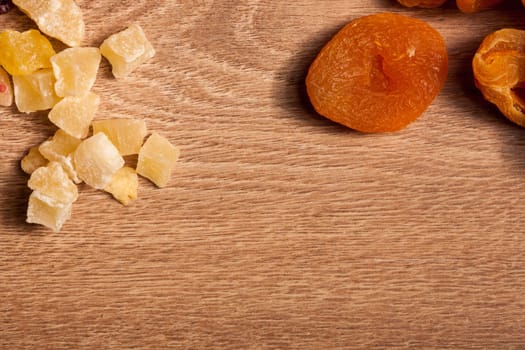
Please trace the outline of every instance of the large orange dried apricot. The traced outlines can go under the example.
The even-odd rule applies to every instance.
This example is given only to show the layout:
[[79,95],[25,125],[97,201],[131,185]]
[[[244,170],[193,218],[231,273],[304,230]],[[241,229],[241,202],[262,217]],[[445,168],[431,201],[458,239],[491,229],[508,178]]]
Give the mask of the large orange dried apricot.
[[431,8],[438,7],[444,4],[447,0],[396,0],[402,5],[408,7],[412,7]]
[[471,13],[497,6],[504,0],[456,0],[457,7],[464,13]]
[[490,34],[483,40],[474,57],[472,62],[475,81],[476,85],[481,91],[486,99],[497,106],[504,115],[510,120],[517,124],[525,127],[525,96],[524,92],[525,86],[525,31],[514,29],[503,29]]
[[386,132],[400,130],[419,117],[427,108],[442,88],[447,77],[448,59],[445,43],[441,35],[429,25],[423,21],[397,14],[383,13],[359,18],[350,22],[328,42],[311,65],[306,80],[307,92],[314,107],[319,114],[350,128],[364,132]]

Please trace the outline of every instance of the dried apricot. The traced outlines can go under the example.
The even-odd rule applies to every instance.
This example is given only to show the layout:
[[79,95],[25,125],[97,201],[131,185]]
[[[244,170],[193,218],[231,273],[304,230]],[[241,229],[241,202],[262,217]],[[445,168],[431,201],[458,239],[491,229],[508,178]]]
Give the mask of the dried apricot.
[[319,114],[350,128],[364,132],[387,132],[401,129],[416,119],[423,113],[440,91],[446,79],[448,70],[448,58],[444,40],[436,30],[423,21],[397,14],[382,13],[359,18],[350,22],[329,41],[318,55],[310,67],[306,80],[307,92],[314,107]]
[[402,5],[408,7],[412,7],[431,8],[438,7],[444,4],[447,0],[396,0]]
[[33,29],[21,33],[13,30],[6,30],[0,33],[0,63],[10,75],[22,75],[31,74],[42,68],[51,68],[50,57],[56,54],[49,40],[38,31]]
[[471,13],[497,6],[504,0],[456,0],[457,7],[464,13]]
[[490,34],[483,40],[474,57],[472,62],[475,81],[476,85],[481,91],[486,99],[497,106],[502,113],[510,120],[517,124],[525,127],[525,94],[524,96],[525,79],[525,31],[514,29],[503,29]]

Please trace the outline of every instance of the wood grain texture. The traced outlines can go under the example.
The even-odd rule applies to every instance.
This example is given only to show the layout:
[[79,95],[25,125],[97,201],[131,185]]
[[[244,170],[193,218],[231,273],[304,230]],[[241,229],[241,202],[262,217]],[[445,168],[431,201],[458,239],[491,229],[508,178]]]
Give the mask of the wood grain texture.
[[[98,117],[136,117],[181,147],[182,156],[169,186],[160,191],[142,178],[138,202],[125,208],[105,194],[82,186],[72,217],[59,235],[24,223],[28,191],[18,162],[28,148],[49,137],[54,130],[43,113],[24,115],[13,109],[0,109],[0,348],[5,349],[344,349],[525,349],[525,130],[507,122],[473,87],[469,61],[484,35],[505,26],[525,29],[525,11],[517,0],[498,9],[473,15],[460,14],[453,4],[434,10],[407,10],[390,1],[370,0],[354,1],[332,0],[315,1],[221,0],[97,1],[79,0],[87,26],[86,45],[98,46],[104,38],[135,21],[141,24],[157,51],[157,56],[135,72],[126,83],[112,80],[108,63],[103,61],[94,90],[103,98]],[[444,90],[422,117],[400,133],[366,135],[347,130],[316,115],[308,105],[303,82],[308,66],[324,43],[348,21],[358,16],[387,11],[407,14],[426,20],[445,36],[450,56],[450,75]],[[0,28],[28,29],[34,25],[18,11],[0,17]]]

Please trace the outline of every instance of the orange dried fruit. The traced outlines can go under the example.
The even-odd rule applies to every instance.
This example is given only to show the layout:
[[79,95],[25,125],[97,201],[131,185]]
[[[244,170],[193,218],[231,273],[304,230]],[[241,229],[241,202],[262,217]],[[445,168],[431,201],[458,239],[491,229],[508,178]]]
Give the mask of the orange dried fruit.
[[10,75],[23,75],[33,73],[40,69],[51,67],[50,58],[55,52],[49,40],[38,31],[33,29],[21,33],[13,30],[6,30],[0,33],[0,63]]
[[431,8],[438,7],[444,4],[447,0],[396,0],[402,5],[408,7],[412,7]]
[[448,58],[445,43],[441,35],[428,24],[420,20],[393,13],[382,13],[359,18],[350,22],[331,39],[320,52],[310,67],[306,80],[307,91],[312,104],[318,113],[334,121],[356,130],[364,132],[389,132],[401,129],[419,117],[427,108],[443,87],[448,71]]
[[457,7],[464,13],[471,13],[494,7],[503,2],[503,0],[456,0]]
[[490,34],[484,39],[473,58],[472,66],[476,85],[481,91],[485,99],[496,105],[503,114],[510,120],[517,124],[525,127],[525,31],[514,29],[502,29]]

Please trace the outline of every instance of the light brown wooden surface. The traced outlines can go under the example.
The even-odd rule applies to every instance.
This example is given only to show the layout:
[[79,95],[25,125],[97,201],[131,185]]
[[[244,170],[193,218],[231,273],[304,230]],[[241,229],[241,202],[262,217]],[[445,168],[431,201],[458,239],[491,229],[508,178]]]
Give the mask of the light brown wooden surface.
[[[157,50],[157,56],[135,72],[127,82],[115,82],[104,60],[94,89],[103,101],[97,117],[136,117],[181,147],[182,156],[168,188],[160,190],[141,178],[140,199],[132,206],[125,208],[105,194],[83,186],[72,217],[58,235],[24,222],[28,191],[18,162],[28,148],[48,138],[54,130],[43,113],[24,115],[12,109],[0,109],[0,349],[126,349],[130,348],[231,349],[525,349],[525,130],[507,122],[473,87],[469,61],[484,35],[502,27],[525,28],[525,12],[517,0],[495,10],[473,15],[460,14],[453,4],[434,10],[406,10],[389,1],[370,0],[278,1],[249,0],[235,1],[80,1],[87,26],[86,45],[99,45],[105,37],[136,21],[140,23]],[[351,18],[382,11],[405,13],[428,21],[445,36],[450,56],[450,75],[444,90],[422,117],[400,133],[366,135],[347,130],[316,115],[308,105],[303,84],[306,69],[324,43]],[[18,11],[0,17],[0,28],[28,29],[34,25]]]

